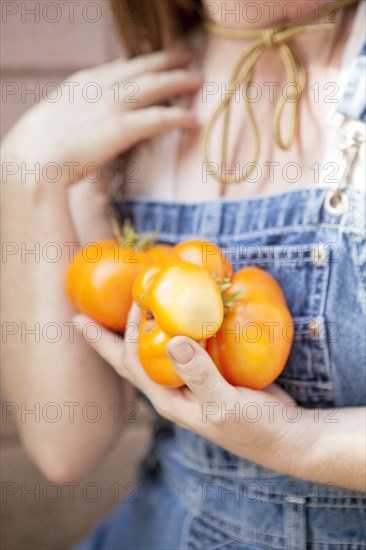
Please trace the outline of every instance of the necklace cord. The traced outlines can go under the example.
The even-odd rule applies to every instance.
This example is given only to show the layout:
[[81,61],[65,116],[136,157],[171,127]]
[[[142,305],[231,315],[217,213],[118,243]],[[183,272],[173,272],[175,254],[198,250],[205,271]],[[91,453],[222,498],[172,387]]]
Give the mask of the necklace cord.
[[[231,104],[232,99],[239,86],[244,86],[248,89],[253,82],[253,76],[256,63],[268,49],[277,50],[285,68],[288,81],[287,87],[293,86],[293,91],[285,97],[282,93],[275,107],[272,122],[272,130],[275,143],[281,150],[288,151],[292,146],[298,133],[300,100],[307,85],[308,80],[306,67],[291,42],[293,38],[301,34],[333,30],[337,22],[314,23],[315,13],[318,20],[334,14],[343,8],[359,2],[361,0],[338,0],[337,4],[333,3],[303,17],[299,21],[281,24],[276,27],[246,30],[226,28],[210,21],[205,22],[204,28],[207,32],[219,36],[241,40],[252,40],[235,63],[224,100],[217,106],[203,130],[201,144],[203,162],[211,164],[209,150],[214,129],[219,120],[223,115],[223,127],[221,143],[221,156],[220,169],[211,175],[221,184],[220,194],[223,195],[227,184],[238,183],[248,180],[258,161],[261,148],[260,134],[251,103],[248,98],[244,101],[247,119],[253,142],[251,160],[248,164],[245,174],[238,178],[233,173],[226,173],[225,167],[227,159],[228,138]],[[282,131],[282,117],[287,104],[289,104],[289,124],[286,137]]]

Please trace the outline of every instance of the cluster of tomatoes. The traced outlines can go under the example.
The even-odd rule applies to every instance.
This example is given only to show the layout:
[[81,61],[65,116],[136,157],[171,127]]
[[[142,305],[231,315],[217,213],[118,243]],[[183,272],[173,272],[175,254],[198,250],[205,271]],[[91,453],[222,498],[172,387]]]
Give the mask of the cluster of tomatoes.
[[283,370],[289,354],[293,337],[293,322],[282,291],[276,280],[265,271],[256,267],[245,267],[235,273],[229,260],[215,243],[197,240],[182,242],[175,246],[141,241],[129,227],[123,234],[118,233],[119,241],[106,240],[88,245],[79,251],[69,266],[66,276],[66,290],[71,301],[78,309],[109,329],[121,332],[125,329],[128,312],[134,300],[141,309],[141,324],[139,329],[138,350],[140,361],[148,375],[156,382],[171,387],[185,385],[176,372],[166,352],[166,345],[173,336],[182,335],[193,338],[205,348],[224,377],[233,385],[261,389],[275,380]]

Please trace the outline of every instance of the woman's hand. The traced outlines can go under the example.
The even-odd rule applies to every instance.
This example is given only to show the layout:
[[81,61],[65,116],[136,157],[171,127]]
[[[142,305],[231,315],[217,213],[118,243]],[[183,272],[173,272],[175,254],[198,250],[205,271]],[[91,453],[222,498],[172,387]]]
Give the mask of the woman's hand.
[[[130,312],[124,339],[98,325],[98,333],[102,336],[95,342],[90,344],[115,370],[122,377],[127,379],[147,396],[159,414],[178,425],[191,430],[209,439],[237,455],[264,463],[273,468],[274,460],[278,463],[280,457],[290,459],[283,456],[299,443],[298,423],[293,421],[301,412],[292,398],[276,385],[272,385],[264,391],[255,391],[231,386],[222,376],[206,351],[198,344],[189,338],[177,337],[172,339],[167,349],[169,355],[179,375],[187,383],[186,387],[174,389],[158,385],[149,378],[140,363],[137,350],[138,330],[140,319],[140,309],[134,304]],[[73,320],[83,335],[87,336],[86,326],[90,323],[97,324],[85,315],[78,315]]]
[[[138,329],[140,318],[139,308],[133,304],[129,317],[124,340],[117,341],[116,335],[100,327],[101,338],[91,345],[117,372],[146,394],[159,414],[171,421],[203,436],[236,455],[256,462],[273,470],[315,482],[333,484],[364,491],[363,471],[364,465],[364,409],[346,409],[333,411],[304,409],[297,406],[291,396],[274,384],[261,391],[231,386],[221,375],[210,357],[200,345],[187,337],[174,337],[166,349],[179,375],[186,383],[186,387],[175,389],[167,388],[154,383],[145,373],[138,359],[137,347]],[[86,324],[94,321],[79,314],[74,320],[82,332]]]
[[5,139],[7,160],[25,162],[29,170],[37,162],[41,168],[56,162],[59,179],[69,184],[82,179],[84,167],[90,163],[95,163],[100,166],[141,141],[174,128],[191,129],[197,127],[196,117],[189,111],[181,107],[161,105],[172,97],[195,91],[202,81],[199,72],[186,69],[193,56],[191,51],[168,52],[159,52],[137,57],[128,61],[118,60],[92,69],[78,72],[66,79],[54,97],[50,96],[26,113],[13,128]]

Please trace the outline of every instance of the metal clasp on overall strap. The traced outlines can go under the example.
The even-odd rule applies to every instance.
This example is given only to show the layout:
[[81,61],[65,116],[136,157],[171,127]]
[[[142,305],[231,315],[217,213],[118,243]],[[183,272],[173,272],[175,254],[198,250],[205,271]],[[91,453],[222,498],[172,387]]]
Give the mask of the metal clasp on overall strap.
[[346,211],[348,202],[346,194],[342,191],[350,185],[353,168],[357,158],[361,144],[365,142],[365,125],[361,122],[350,119],[335,110],[330,116],[328,120],[329,124],[336,128],[343,138],[339,146],[344,158],[344,164],[340,179],[336,188],[329,191],[325,198],[324,207],[330,214],[338,216],[342,214]]

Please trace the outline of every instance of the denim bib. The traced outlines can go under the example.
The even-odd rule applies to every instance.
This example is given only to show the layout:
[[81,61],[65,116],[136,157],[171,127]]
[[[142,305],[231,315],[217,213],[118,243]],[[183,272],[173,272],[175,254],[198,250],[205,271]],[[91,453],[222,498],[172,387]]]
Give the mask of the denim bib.
[[[336,421],[337,407],[366,406],[365,337],[366,252],[365,239],[365,197],[362,191],[354,189],[350,177],[355,159],[346,157],[343,174],[336,189],[310,188],[279,195],[236,202],[220,200],[190,204],[145,200],[119,200],[115,206],[121,218],[130,218],[138,232],[159,231],[159,241],[171,244],[196,238],[213,241],[219,244],[233,262],[235,270],[245,266],[258,266],[272,274],[282,287],[295,323],[295,338],[286,367],[277,382],[303,407],[314,409],[329,408],[328,422]],[[294,550],[358,550],[366,548],[366,495],[330,484],[321,485],[280,474],[234,455],[192,432],[163,421],[157,424],[154,440],[141,467],[134,500],[119,506],[114,516],[103,522],[92,537],[76,548],[80,549],[133,550],[212,550],[216,549],[235,550],[281,549]],[[365,112],[365,102],[361,105],[358,85],[348,86],[337,115],[342,116],[342,128],[348,128],[346,139],[350,139],[349,122],[360,124]],[[358,73],[352,76],[353,82],[362,82],[361,63],[356,62],[354,68]],[[353,101],[352,88],[357,95],[357,105]]]

